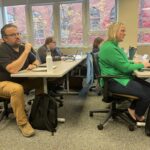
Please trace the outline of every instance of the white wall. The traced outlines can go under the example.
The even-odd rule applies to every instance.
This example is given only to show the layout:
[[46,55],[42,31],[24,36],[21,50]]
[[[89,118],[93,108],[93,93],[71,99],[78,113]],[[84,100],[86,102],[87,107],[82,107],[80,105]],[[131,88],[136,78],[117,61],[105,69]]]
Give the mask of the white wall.
[[120,43],[122,44],[120,45],[126,49],[130,46],[138,47],[137,46],[137,42],[138,26],[138,12],[139,0],[119,0],[119,5],[118,10],[119,8],[119,13],[118,20],[121,22],[125,23],[126,27],[126,35],[125,39],[123,43]]

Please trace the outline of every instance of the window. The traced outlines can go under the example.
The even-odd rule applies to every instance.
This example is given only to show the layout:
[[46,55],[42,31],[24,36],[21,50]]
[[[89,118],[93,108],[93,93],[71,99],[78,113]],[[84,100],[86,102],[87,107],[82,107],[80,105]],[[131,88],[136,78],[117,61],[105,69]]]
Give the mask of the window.
[[106,34],[106,29],[110,23],[114,22],[115,20],[116,22],[116,13],[115,0],[89,0],[89,7],[90,23],[89,39],[90,43],[91,43],[95,37],[99,36],[105,38]]
[[33,6],[32,9],[32,19],[33,23],[34,39],[34,45],[38,46],[42,46],[40,45],[44,44],[44,42],[46,38],[46,37],[51,36],[55,35],[54,34],[53,23],[53,6],[51,5],[47,5],[43,6]]
[[141,44],[149,44],[150,42],[150,1],[148,0],[140,0],[139,11],[139,21],[138,25],[139,29],[138,38],[138,43]]
[[5,10],[5,15],[6,23],[12,23],[16,24],[19,30],[19,32],[23,33],[22,34],[23,40],[26,40],[27,34],[26,18],[25,13],[25,5],[19,5],[15,6],[9,6],[4,8]]
[[[2,28],[3,24],[2,11],[2,7],[0,5],[0,20],[1,20],[0,24],[0,28]],[[1,35],[0,37],[1,39]]]
[[70,4],[61,4],[60,7],[60,23],[61,41],[61,45],[64,46],[71,46],[82,45],[83,43],[83,33],[82,16],[82,3],[72,3]]
[[[32,2],[28,1],[19,0],[17,4],[27,4],[25,5],[18,5],[5,7],[4,11],[6,23],[15,23],[18,27],[22,35],[24,42],[28,40],[33,41],[33,45],[36,47],[43,45],[45,40],[48,36],[54,36],[56,39],[59,46],[64,47],[77,47],[84,46],[88,47],[92,44],[95,37],[99,36],[105,39],[108,25],[112,22],[116,21],[116,5],[115,0],[71,0],[65,1],[57,0],[57,2],[45,0],[40,2],[38,5],[35,0]],[[143,35],[148,37],[149,32],[145,32],[148,33]],[[33,3],[31,7],[30,6],[29,3]],[[28,12],[29,9],[32,12]],[[142,37],[141,35],[139,39]]]

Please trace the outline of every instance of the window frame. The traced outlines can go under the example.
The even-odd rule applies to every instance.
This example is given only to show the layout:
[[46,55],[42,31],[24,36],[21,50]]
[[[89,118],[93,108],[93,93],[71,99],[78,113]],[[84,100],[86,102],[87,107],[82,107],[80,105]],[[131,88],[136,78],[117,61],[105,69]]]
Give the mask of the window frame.
[[[149,32],[145,32],[148,33],[150,34],[150,29],[149,27],[139,27],[139,22],[142,15],[141,12],[141,9],[145,7],[142,7],[143,4],[144,2],[140,0],[139,3],[142,3],[138,5],[142,6],[140,7],[139,6],[138,13],[138,30],[137,37],[140,37],[139,36],[140,32],[142,32],[149,31]],[[138,43],[138,38],[137,39],[137,45],[140,46],[150,46],[150,43],[148,42],[143,42],[145,43],[141,42],[143,43],[139,42]],[[140,15],[141,14],[141,17]]]
[[[34,36],[33,29],[32,9],[33,6],[37,6],[52,5],[53,7],[53,19],[54,19],[53,23],[55,24],[54,29],[54,38],[56,39],[57,45],[61,48],[88,48],[92,46],[89,43],[90,27],[90,23],[89,6],[89,0],[73,0],[65,1],[61,0],[56,2],[49,1],[45,3],[41,2],[43,1],[41,0],[42,1],[36,4],[31,2],[30,5],[28,1],[26,2],[25,7],[26,23],[28,39],[32,44],[34,40],[34,38],[31,38]],[[62,46],[60,42],[61,40],[60,23],[60,5],[63,4],[68,4],[72,3],[82,3],[82,16],[83,34],[83,43],[80,45],[76,45]],[[115,0],[116,16],[116,22],[118,19],[118,0]],[[2,6],[2,9],[3,23],[7,23],[6,22],[4,14],[4,7],[6,6]],[[16,5],[11,5],[13,6],[17,6],[17,4]],[[36,48],[37,48],[35,44],[34,46]],[[20,4],[18,4],[18,5],[22,5]]]

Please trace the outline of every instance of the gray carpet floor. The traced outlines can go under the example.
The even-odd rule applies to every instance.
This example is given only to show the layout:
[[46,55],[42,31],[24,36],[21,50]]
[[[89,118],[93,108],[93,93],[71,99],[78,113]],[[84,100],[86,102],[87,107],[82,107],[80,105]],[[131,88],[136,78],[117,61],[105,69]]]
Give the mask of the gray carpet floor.
[[59,123],[58,126],[57,131],[53,137],[50,132],[44,131],[36,130],[36,135],[30,138],[23,137],[18,128],[15,121],[15,118],[11,115],[9,119],[0,122],[0,150],[142,150],[140,149],[146,150],[150,150],[150,137],[145,136],[144,128],[138,128],[132,132],[129,131],[127,126],[121,120],[115,121],[110,121],[105,128],[101,131],[97,129],[97,124],[105,118],[105,114],[98,114],[93,117],[89,117],[89,110],[100,108],[104,108],[107,106],[101,100],[101,96],[88,96],[87,99],[81,99],[77,96],[73,95],[74,96],[65,96],[64,101],[64,106],[59,109],[59,117],[66,117],[66,123]]

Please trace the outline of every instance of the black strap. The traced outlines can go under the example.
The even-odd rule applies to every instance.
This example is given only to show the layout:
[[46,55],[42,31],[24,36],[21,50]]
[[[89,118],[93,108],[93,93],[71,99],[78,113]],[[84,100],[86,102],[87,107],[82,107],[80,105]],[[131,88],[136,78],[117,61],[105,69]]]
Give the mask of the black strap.
[[48,96],[50,95],[43,95],[45,96],[44,99],[44,109],[45,107],[44,116],[45,126],[46,126],[48,130],[52,132],[52,136],[54,131],[55,133],[56,131],[53,125],[52,124],[53,124],[51,121],[51,124],[49,120],[48,117],[47,112],[49,105],[50,98],[53,98]]
[[31,116],[30,114],[31,119],[30,117],[31,121],[34,117],[35,119],[36,112],[37,114],[37,109],[40,102],[41,95],[37,95],[39,96],[36,96],[33,102],[31,110]]

